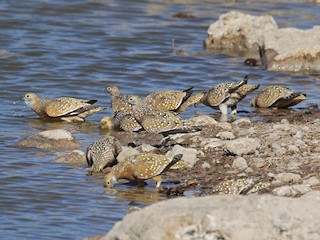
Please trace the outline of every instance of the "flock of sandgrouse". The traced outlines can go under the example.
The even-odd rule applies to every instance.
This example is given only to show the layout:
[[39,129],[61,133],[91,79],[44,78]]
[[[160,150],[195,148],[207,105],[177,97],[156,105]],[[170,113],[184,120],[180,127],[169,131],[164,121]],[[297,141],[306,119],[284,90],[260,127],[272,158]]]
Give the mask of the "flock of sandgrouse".
[[[114,86],[107,87],[107,91],[110,93],[112,102],[113,116],[106,116],[101,119],[101,125],[106,128],[123,130],[124,131],[139,131],[144,130],[151,133],[187,132],[197,130],[197,126],[194,126],[188,121],[177,115],[191,105],[197,105],[201,103],[214,109],[219,109],[223,115],[227,115],[228,108],[231,108],[231,115],[237,115],[237,104],[250,93],[259,88],[259,84],[253,85],[248,84],[248,79],[246,75],[242,81],[216,84],[210,90],[193,95],[193,89],[191,88],[181,91],[174,91],[170,90],[152,93],[143,98],[135,95],[125,95],[121,93],[118,87]],[[87,147],[87,161],[93,172],[99,172],[108,167],[112,167],[110,172],[105,176],[105,187],[112,187],[120,179],[125,179],[131,181],[142,182],[147,179],[152,178],[157,182],[156,188],[160,187],[161,181],[161,173],[179,164],[182,157],[180,154],[170,158],[163,155],[148,153],[143,153],[130,156],[123,162],[117,163],[116,157],[121,151],[121,144],[115,137],[110,136],[97,140]],[[44,99],[40,98],[34,93],[25,93],[22,98],[28,106],[42,118],[47,119],[57,119],[70,122],[79,121],[84,121],[84,118],[104,109],[104,107],[93,105],[98,100],[86,100],[67,97],[63,97],[52,99]],[[254,107],[265,108],[286,108],[297,104],[302,101],[307,99],[305,94],[293,90],[283,85],[272,85],[264,88],[250,101],[250,105]]]

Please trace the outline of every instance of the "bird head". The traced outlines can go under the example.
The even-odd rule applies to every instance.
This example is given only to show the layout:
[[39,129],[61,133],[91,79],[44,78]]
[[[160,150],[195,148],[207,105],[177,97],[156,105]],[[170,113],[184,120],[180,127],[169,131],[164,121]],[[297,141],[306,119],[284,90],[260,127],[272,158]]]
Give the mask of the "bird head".
[[21,99],[27,104],[25,105],[27,105],[32,108],[35,103],[36,99],[38,98],[36,94],[34,93],[25,93],[24,96],[23,94]]
[[103,117],[100,121],[100,124],[101,128],[107,129],[111,130],[114,129],[114,118],[111,116],[107,116]]
[[140,104],[142,100],[139,96],[133,95],[129,95],[127,98],[127,102],[132,105],[136,105]]
[[116,86],[110,86],[106,88],[106,91],[110,93],[112,95],[117,95],[115,96],[120,95],[120,91],[118,87]]
[[104,183],[104,187],[111,188],[112,188],[117,181],[117,180],[113,173],[111,172],[109,173],[105,176]]
[[257,97],[256,96],[250,100],[250,106],[253,107],[257,107],[257,105],[256,101]]

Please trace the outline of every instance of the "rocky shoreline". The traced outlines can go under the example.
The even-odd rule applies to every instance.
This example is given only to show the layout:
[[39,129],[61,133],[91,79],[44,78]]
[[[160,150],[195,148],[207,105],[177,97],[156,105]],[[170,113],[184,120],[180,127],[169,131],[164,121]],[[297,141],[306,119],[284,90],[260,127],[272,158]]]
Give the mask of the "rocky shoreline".
[[[171,135],[163,148],[156,148],[149,145],[159,141],[163,138],[160,134],[149,136],[141,133],[138,141],[135,133],[129,142],[134,142],[137,146],[124,147],[124,153],[120,154],[118,158],[125,158],[125,155],[135,152],[154,152],[164,154],[177,154],[181,152],[187,154],[185,159],[189,167],[169,171],[163,174],[164,181],[180,183],[169,189],[162,188],[162,193],[166,195],[183,196],[185,191],[196,190],[198,197],[188,200],[193,201],[202,201],[201,196],[211,196],[209,202],[214,201],[239,201],[233,195],[249,195],[251,200],[242,200],[245,210],[246,201],[265,201],[260,199],[260,195],[265,196],[271,207],[273,201],[282,201],[283,207],[289,214],[291,210],[286,208],[287,198],[276,198],[280,196],[297,198],[309,193],[320,191],[320,110],[312,108],[298,111],[290,109],[282,110],[267,109],[263,111],[257,111],[249,117],[260,118],[259,120],[250,120],[250,118],[240,118],[232,122],[219,122],[208,116],[201,116],[193,118],[194,123],[203,125],[201,131],[194,133]],[[64,131],[53,130],[53,137],[48,132],[40,134],[40,142],[45,143],[43,149],[57,151],[55,144],[62,144],[56,139],[65,139],[64,149],[75,149],[74,143],[76,140]],[[73,150],[64,157],[56,160],[68,164],[86,164],[84,153],[78,150]],[[125,237],[113,230],[102,239],[117,239],[115,235],[121,239],[129,239],[131,233]],[[34,144],[37,138],[30,136],[30,147],[41,147],[41,144]],[[316,198],[309,197],[310,201],[315,201],[313,205],[319,204],[319,195],[315,194]],[[167,200],[171,212],[178,212],[181,210],[171,208],[171,200]],[[17,144],[23,143],[22,147],[28,147],[27,138]],[[114,136],[118,137],[125,132],[113,132]],[[140,218],[138,214],[131,217],[136,219],[131,221],[136,221]],[[304,217],[301,217],[299,224],[303,225]],[[227,195],[224,199],[215,195]],[[120,223],[115,225],[115,229],[119,228]],[[47,146],[51,140],[52,148]],[[241,239],[235,237],[226,239]],[[144,145],[140,140],[145,139]],[[68,141],[72,147],[68,148]],[[201,222],[196,226],[201,227]],[[42,138],[48,138],[45,142]],[[58,137],[59,133],[63,137]],[[148,237],[143,239],[152,239]]]

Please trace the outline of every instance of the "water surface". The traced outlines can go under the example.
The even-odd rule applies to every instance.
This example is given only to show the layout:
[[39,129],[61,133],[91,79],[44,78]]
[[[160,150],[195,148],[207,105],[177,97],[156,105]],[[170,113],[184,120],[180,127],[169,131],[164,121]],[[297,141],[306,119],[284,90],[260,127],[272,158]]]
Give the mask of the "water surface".
[[[74,166],[53,162],[57,157],[57,153],[48,153],[35,149],[19,149],[13,145],[20,139],[43,130],[62,128],[71,131],[82,144],[81,150],[85,151],[88,144],[102,136],[97,124],[102,117],[111,114],[110,108],[87,119],[89,123],[79,124],[57,123],[47,123],[38,119],[36,115],[21,102],[16,102],[25,91],[33,91],[44,97],[68,96],[97,99],[102,106],[110,106],[110,99],[104,90],[107,86],[117,84],[124,93],[138,94],[144,96],[153,91],[165,89],[175,89],[179,90],[194,86],[195,91],[203,91],[221,81],[238,81],[248,74],[252,83],[259,83],[262,87],[274,83],[283,83],[308,94],[309,100],[298,106],[303,107],[313,102],[317,102],[320,89],[320,76],[316,75],[267,72],[255,67],[243,66],[243,57],[226,55],[221,53],[206,53],[202,46],[208,26],[222,14],[232,10],[238,9],[251,14],[272,14],[281,27],[294,27],[306,29],[320,22],[320,5],[290,1],[200,1],[185,0],[171,1],[118,1],[89,0],[77,1],[13,1],[7,0],[0,3],[0,64],[1,127],[0,140],[0,149],[3,157],[0,166],[0,225],[1,235],[8,239],[79,239],[108,231],[116,221],[120,220],[131,205],[144,206],[166,198],[156,193],[152,183],[143,190],[127,184],[121,184],[112,190],[105,190],[102,185],[102,177],[86,176],[85,166]],[[200,106],[196,109],[191,108],[182,115],[187,118],[194,116],[195,112],[210,113],[214,111],[204,106]],[[239,105],[239,111],[253,112],[249,105],[250,96]],[[181,12],[191,14],[196,18],[186,19],[172,18],[173,15]],[[187,55],[172,49],[172,42],[176,50],[183,50]]]

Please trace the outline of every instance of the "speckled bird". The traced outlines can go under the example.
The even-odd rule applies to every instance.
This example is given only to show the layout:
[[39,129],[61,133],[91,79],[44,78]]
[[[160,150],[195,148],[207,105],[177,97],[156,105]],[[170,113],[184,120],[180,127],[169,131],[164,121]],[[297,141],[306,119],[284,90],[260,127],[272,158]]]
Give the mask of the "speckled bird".
[[[229,98],[231,97],[232,93],[235,93],[242,85],[247,84],[247,75],[243,80],[236,83],[232,82],[225,83],[221,83],[213,86],[203,97],[200,102],[214,109],[220,109],[221,113],[225,115],[227,115],[227,111],[228,107],[235,106],[235,101]],[[230,99],[230,103],[228,101]]]
[[104,182],[104,187],[113,187],[116,182],[120,179],[125,179],[131,181],[136,181],[140,183],[146,180],[151,178],[157,182],[156,187],[159,188],[162,181],[161,174],[166,171],[177,162],[182,158],[182,154],[176,155],[172,158],[162,155],[150,153],[142,153],[140,154],[132,155],[125,160],[112,167],[111,171],[106,175]]
[[131,113],[132,107],[131,109],[131,105],[127,103],[127,95],[123,94],[122,94],[117,86],[110,86],[105,89],[110,93],[111,97],[111,103],[113,111],[116,112]]
[[213,188],[213,192],[218,194],[221,195],[240,195],[238,194],[244,195],[254,193],[266,188],[270,187],[271,184],[268,182],[260,182],[261,177],[252,177],[254,178],[240,179],[236,179],[224,181],[220,183],[216,186]]
[[176,130],[180,130],[185,132],[194,131],[196,128],[193,127],[190,122],[182,118],[176,113],[168,111],[164,111],[154,110],[141,99],[133,95],[128,97],[128,103],[132,104],[133,113],[134,117],[143,128],[145,131],[152,133],[162,133],[171,131]]
[[287,108],[291,106],[293,106],[307,99],[306,94],[300,93],[302,92],[295,91],[283,85],[270,85],[261,90],[261,92],[250,101],[250,105],[254,107],[265,108]]
[[86,153],[87,162],[90,167],[91,165],[91,171],[95,172],[99,172],[106,167],[113,166],[116,162],[116,158],[121,151],[122,150],[121,145],[118,139],[112,136],[108,136],[108,137],[101,139],[95,141],[88,146]]
[[98,100],[87,100],[68,97],[63,97],[52,99],[44,99],[40,98],[34,93],[25,93],[22,97],[26,104],[28,106],[42,118],[49,119],[58,119],[70,122],[77,121],[84,121],[84,118],[91,115],[104,109],[103,107],[96,106],[92,105]]
[[[186,102],[191,96],[193,87],[192,87],[182,91],[177,91],[169,90],[158,92],[152,93],[146,96],[143,100],[145,104],[149,105],[154,109],[152,110],[167,111],[172,111],[181,112],[186,109],[187,105],[185,103],[184,107],[180,108],[182,104]],[[191,105],[192,103],[188,104]]]
[[113,116],[107,116],[103,117],[100,121],[100,125],[102,128],[109,129],[116,129],[130,132],[134,132],[138,131],[143,128],[142,127],[137,121],[132,114],[128,114],[123,112],[115,112]]

